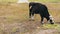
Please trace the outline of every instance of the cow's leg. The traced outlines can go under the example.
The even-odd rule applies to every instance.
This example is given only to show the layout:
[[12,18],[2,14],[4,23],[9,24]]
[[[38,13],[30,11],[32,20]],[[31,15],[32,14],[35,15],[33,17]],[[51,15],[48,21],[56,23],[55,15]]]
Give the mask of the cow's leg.
[[34,21],[34,13],[32,11],[31,19]]
[[29,8],[29,17],[31,20],[32,14],[32,8]]
[[31,18],[31,12],[29,12],[29,18]]
[[29,19],[30,17],[33,22],[34,20],[34,15],[35,9],[31,6],[29,10],[30,10],[29,17]]
[[45,23],[43,21],[44,17],[41,17],[41,24]]

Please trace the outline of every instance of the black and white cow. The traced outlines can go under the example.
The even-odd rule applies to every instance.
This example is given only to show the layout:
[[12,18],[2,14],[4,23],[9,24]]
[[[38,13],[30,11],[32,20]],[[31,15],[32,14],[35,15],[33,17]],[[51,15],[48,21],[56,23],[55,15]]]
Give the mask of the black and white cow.
[[54,24],[54,22],[52,18],[52,15],[51,17],[48,11],[48,8],[43,4],[34,2],[30,2],[29,5],[29,18],[35,19],[34,18],[34,14],[39,14],[41,17],[41,23],[43,24],[44,23],[43,20],[45,17],[47,20],[48,22],[49,20],[51,24]]

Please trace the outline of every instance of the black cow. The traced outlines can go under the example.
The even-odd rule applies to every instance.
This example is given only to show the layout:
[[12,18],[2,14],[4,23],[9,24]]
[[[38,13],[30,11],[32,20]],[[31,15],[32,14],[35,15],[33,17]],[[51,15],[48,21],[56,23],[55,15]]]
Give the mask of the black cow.
[[32,18],[33,20],[34,14],[39,14],[41,17],[41,22],[43,25],[43,19],[46,18],[48,22],[48,19],[52,25],[53,24],[54,24],[53,20],[48,11],[48,8],[43,4],[34,2],[30,2],[29,5],[29,18]]

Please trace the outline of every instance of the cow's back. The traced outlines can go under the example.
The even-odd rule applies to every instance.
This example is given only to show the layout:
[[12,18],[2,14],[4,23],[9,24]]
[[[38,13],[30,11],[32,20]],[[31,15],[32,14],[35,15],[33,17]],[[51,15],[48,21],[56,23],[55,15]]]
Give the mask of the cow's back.
[[30,2],[32,3],[29,3],[29,7],[32,6],[31,8],[32,12],[34,12],[36,14],[40,14],[42,16],[47,17],[45,16],[50,16],[48,10],[47,6],[43,4],[34,2]]

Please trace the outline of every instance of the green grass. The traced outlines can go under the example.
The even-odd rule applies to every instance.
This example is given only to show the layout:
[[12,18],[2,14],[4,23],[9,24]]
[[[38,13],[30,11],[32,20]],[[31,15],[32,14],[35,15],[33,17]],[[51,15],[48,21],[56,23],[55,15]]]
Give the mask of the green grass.
[[60,30],[60,24],[53,24],[55,25],[49,24],[45,24],[44,23],[43,28],[48,29],[55,29],[59,31],[57,32],[60,32],[59,28]]

